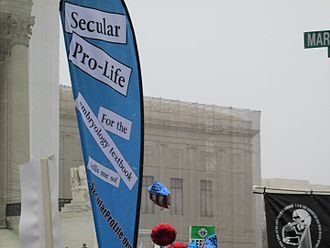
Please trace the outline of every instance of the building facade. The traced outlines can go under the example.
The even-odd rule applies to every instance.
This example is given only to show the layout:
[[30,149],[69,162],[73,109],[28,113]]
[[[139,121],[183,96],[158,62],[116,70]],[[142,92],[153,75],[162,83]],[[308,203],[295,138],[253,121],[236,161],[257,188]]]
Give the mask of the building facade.
[[[144,97],[145,130],[144,155],[143,184],[141,204],[139,247],[152,248],[149,232],[156,224],[164,222],[170,223],[178,230],[177,240],[189,242],[189,226],[194,225],[212,225],[216,226],[219,242],[223,248],[257,248],[261,240],[258,227],[261,223],[261,219],[258,215],[258,203],[254,199],[252,191],[253,185],[260,185],[260,139],[259,130],[260,112],[255,111],[192,103],[156,98]],[[75,110],[70,87],[61,86],[59,99],[59,183],[60,187],[59,198],[62,207],[61,216],[61,223],[62,245],[69,247],[79,247],[83,242],[94,248],[97,247],[92,222],[92,215],[88,202],[71,202],[72,196],[71,169],[83,165],[79,134],[77,126]],[[155,180],[159,180],[170,189],[172,202],[170,210],[162,210],[150,200],[146,188]],[[0,230],[3,240],[0,239],[0,247],[3,243],[8,247],[19,247],[17,241],[19,216],[7,216],[6,220],[8,229]]]
[[18,202],[20,198],[19,173],[19,165],[29,161],[30,148],[29,143],[30,139],[29,132],[29,96],[28,92],[29,87],[28,76],[29,69],[28,62],[28,48],[34,19],[31,15],[32,4],[32,0],[11,1],[13,0],[2,0],[0,6],[0,76],[1,80],[0,87],[0,97],[1,101],[0,108],[0,137],[1,141],[0,148],[0,154],[1,158],[0,163],[0,228],[6,226],[6,205]]
[[20,202],[19,166],[32,160],[37,160],[54,155],[58,157],[59,118],[58,109],[59,89],[58,84],[59,46],[58,42],[59,30],[58,19],[58,2],[50,0],[2,0],[0,6],[0,77],[1,81],[0,88],[0,137],[1,141],[0,148],[1,159],[0,164],[0,228],[6,227],[6,216],[11,216],[19,214]]
[[[156,224],[164,222],[171,223],[178,231],[178,240],[188,241],[190,225],[212,225],[216,226],[221,247],[228,248],[257,248],[255,209],[256,207],[252,192],[252,185],[260,183],[259,119],[261,113],[256,111],[228,108],[155,98],[144,97],[145,131],[143,182],[141,205],[140,230],[148,233]],[[64,203],[71,198],[70,168],[83,164],[74,106],[70,87],[61,86],[60,93],[60,196]],[[169,211],[162,210],[150,201],[146,189],[154,180],[159,180],[170,189],[172,205]]]
[[[260,112],[248,110],[145,97],[145,136],[143,189],[142,193],[140,227],[147,238],[152,227],[161,222],[168,222],[175,226],[178,232],[178,240],[188,241],[189,225],[216,225],[220,244],[226,248],[258,248],[260,218],[255,214],[260,206],[253,200],[252,185],[260,185]],[[59,159],[60,190],[59,195],[61,207],[72,199],[70,169],[83,165],[80,142],[72,96],[70,87],[61,86],[58,90],[58,64],[59,60],[58,43],[59,30],[58,21],[58,1],[46,0],[2,0],[0,7],[0,75],[1,81],[0,88],[0,136],[1,140],[0,185],[0,237],[7,237],[15,243],[10,245],[5,239],[0,239],[0,247],[17,247],[17,233],[20,205],[19,165],[55,154]],[[75,211],[61,212],[63,243],[78,246],[74,235],[81,236],[81,232],[92,232],[90,208]],[[172,194],[172,208],[168,211],[162,211],[149,200],[146,188],[155,180],[159,180],[169,188]],[[94,239],[92,234],[88,240]],[[65,236],[68,232],[72,237]]]

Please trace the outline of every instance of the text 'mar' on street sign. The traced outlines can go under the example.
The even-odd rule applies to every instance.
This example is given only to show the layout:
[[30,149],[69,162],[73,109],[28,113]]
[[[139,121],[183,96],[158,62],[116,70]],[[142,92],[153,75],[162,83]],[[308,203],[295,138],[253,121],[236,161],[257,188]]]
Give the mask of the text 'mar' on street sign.
[[328,49],[328,58],[330,58],[330,30],[324,30],[322,31],[316,31],[304,32],[304,47],[305,49],[316,48],[327,47]]
[[312,48],[329,47],[330,45],[330,30],[326,30],[324,31],[320,31],[304,32],[304,48],[307,49]]

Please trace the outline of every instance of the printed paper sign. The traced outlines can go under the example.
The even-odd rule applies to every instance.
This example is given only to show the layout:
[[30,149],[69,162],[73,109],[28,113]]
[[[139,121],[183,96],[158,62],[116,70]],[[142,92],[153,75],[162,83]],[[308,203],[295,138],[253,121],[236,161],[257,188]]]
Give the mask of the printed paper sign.
[[127,140],[131,139],[130,138],[130,135],[132,123],[131,121],[107,109],[102,107],[101,106],[99,111],[98,118],[98,119],[106,130],[111,132]]
[[65,31],[69,33],[76,33],[83,37],[103,40],[106,41],[120,43],[126,43],[126,19],[124,15],[109,13],[102,11],[90,8],[83,7],[69,3],[65,3]]
[[75,101],[75,106],[80,112],[84,122],[89,131],[103,152],[109,160],[116,170],[122,179],[130,190],[132,189],[137,180],[137,177],[116,146],[101,124],[98,120],[81,94],[79,93]]
[[77,35],[78,34],[73,33],[72,38],[70,45],[70,50],[69,59],[75,65],[82,70],[96,79],[109,86],[118,92],[126,96],[131,74],[131,68],[128,67],[112,58],[112,57],[99,48],[89,43]]
[[114,186],[118,188],[119,187],[120,179],[119,175],[113,171],[109,169],[101,164],[97,162],[91,158],[89,158],[89,160],[87,168],[96,176],[100,179],[108,183],[109,184]]
[[204,247],[204,240],[208,237],[212,235],[216,234],[216,230],[215,226],[190,226],[190,242],[192,241],[196,241],[197,248],[201,248]]

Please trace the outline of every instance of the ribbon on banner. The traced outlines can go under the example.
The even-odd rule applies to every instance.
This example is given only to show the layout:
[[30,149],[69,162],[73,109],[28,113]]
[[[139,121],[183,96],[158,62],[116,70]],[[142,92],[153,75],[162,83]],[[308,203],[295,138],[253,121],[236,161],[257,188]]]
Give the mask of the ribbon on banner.
[[84,160],[86,171],[98,243],[99,247],[120,247],[131,248],[136,247],[138,230],[143,161],[143,101],[142,84],[137,47],[133,27],[125,3],[121,0],[62,0],[60,4],[60,11],[75,104]]

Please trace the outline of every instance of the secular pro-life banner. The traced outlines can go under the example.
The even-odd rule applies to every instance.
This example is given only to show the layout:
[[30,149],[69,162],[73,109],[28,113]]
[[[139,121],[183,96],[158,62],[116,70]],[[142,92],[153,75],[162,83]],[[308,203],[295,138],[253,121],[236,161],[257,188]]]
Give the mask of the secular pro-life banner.
[[136,247],[138,229],[143,150],[143,103],[142,86],[137,48],[131,21],[126,6],[122,0],[62,0],[60,4],[60,11],[75,104],[85,166],[99,248],[129,248]]
[[309,195],[299,194],[281,194],[265,193],[264,196],[267,226],[268,246],[270,248],[330,248],[330,196],[326,195],[308,194]]

